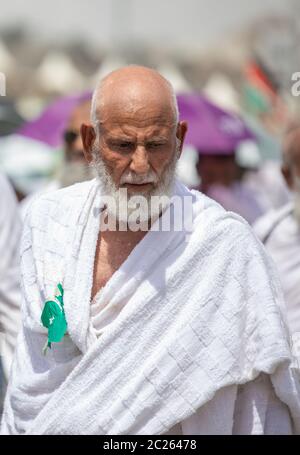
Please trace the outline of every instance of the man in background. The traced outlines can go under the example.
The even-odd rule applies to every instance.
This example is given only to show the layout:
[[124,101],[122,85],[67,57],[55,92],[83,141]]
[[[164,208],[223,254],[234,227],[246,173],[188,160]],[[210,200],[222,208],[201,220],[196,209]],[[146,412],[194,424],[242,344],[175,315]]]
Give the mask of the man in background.
[[93,169],[88,165],[84,157],[82,140],[80,134],[80,125],[89,121],[91,105],[91,101],[84,99],[74,108],[71,114],[67,125],[63,135],[63,157],[61,165],[55,177],[43,190],[33,194],[31,194],[21,202],[21,208],[22,216],[24,219],[28,208],[32,201],[42,194],[49,191],[55,190],[69,186],[75,183],[82,182],[94,178],[95,176]]
[[300,331],[300,127],[298,126],[287,133],[283,145],[283,157],[282,172],[287,185],[294,195],[293,200],[280,209],[271,211],[257,222],[254,227],[257,233],[275,262],[278,268],[284,291],[287,308],[288,321],[292,335]]
[[85,100],[76,106],[71,114],[68,124],[64,132],[64,158],[62,166],[57,176],[57,189],[69,186],[75,183],[88,180],[95,177],[93,171],[86,161],[84,156],[82,140],[80,134],[80,128],[82,124],[89,121],[91,106],[91,100]]
[[243,182],[243,175],[246,170],[237,164],[236,151],[228,151],[227,153],[199,151],[199,159],[197,165],[197,171],[201,181],[200,191],[204,192],[205,194],[219,203],[227,210],[237,213],[247,220],[251,224],[259,217],[263,214],[263,210],[255,197],[254,193]]

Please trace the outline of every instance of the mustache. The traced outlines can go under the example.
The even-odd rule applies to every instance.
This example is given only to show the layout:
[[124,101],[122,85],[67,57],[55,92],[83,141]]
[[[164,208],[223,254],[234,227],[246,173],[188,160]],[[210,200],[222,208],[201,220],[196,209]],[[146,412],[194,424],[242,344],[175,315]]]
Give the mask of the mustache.
[[102,188],[102,190],[108,194],[113,194],[116,196],[119,188],[126,183],[137,184],[155,183],[155,187],[151,190],[151,195],[167,195],[172,192],[174,181],[176,174],[176,165],[178,158],[178,153],[179,147],[177,147],[176,153],[160,177],[151,167],[147,174],[141,175],[137,174],[130,169],[125,170],[119,181],[118,185],[115,184],[110,174],[110,172],[101,156],[99,145],[95,141],[91,148],[92,160],[89,166],[96,172],[98,180]]
[[146,175],[138,175],[134,173],[131,171],[127,172],[125,172],[122,176],[120,180],[120,185],[127,184],[139,184],[156,183],[159,181],[158,176],[152,171],[151,171]]

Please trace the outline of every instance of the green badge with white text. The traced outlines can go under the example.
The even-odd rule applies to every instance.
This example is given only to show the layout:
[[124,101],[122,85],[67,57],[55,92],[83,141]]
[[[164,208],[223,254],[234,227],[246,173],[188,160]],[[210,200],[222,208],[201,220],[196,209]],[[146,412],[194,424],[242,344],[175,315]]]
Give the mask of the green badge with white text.
[[63,296],[64,292],[61,283],[56,286],[58,291],[55,296],[54,300],[50,300],[45,303],[42,313],[41,317],[41,321],[44,327],[48,328],[48,339],[46,344],[43,349],[43,352],[45,355],[48,347],[51,349],[51,342],[60,342],[66,333],[67,331],[67,324],[65,316],[64,307]]

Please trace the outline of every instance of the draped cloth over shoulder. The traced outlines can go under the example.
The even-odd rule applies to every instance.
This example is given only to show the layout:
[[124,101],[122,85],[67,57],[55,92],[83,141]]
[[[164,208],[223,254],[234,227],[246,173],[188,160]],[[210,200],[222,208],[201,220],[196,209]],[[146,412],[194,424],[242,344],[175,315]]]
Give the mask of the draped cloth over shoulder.
[[[164,231],[157,225],[170,216],[173,224],[178,214],[175,203],[164,213],[101,291],[102,304],[123,306],[118,316],[98,339],[91,328],[90,307],[94,258],[99,229],[101,197],[96,180],[45,195],[34,203],[28,215],[22,242],[23,297],[23,325],[5,404],[2,433],[51,434],[164,434],[180,422],[187,419],[230,386],[247,384],[263,374],[267,375],[278,399],[287,405],[295,432],[300,432],[299,374],[293,360],[281,307],[282,299],[276,276],[260,244],[245,221],[236,215],[225,212],[219,205],[197,192],[191,192],[177,181],[175,189],[176,200],[192,199],[193,222],[189,229]],[[62,342],[55,344],[44,357],[41,350],[47,339],[47,331],[41,326],[40,317],[44,302],[52,295],[57,283],[62,283],[64,290],[64,305],[68,331]]]
[[21,320],[20,313],[21,294],[20,290],[19,249],[19,245],[22,229],[22,225],[17,202],[14,192],[5,176],[0,173],[0,306],[1,362],[5,378],[7,381],[10,369],[16,342],[16,337],[19,330]]

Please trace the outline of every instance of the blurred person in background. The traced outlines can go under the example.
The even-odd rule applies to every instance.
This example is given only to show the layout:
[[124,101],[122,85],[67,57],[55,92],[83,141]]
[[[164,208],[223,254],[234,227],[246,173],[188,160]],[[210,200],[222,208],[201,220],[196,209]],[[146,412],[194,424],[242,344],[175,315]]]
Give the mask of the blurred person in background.
[[262,208],[254,194],[247,186],[243,184],[243,176],[246,170],[237,163],[235,150],[227,153],[218,153],[199,151],[199,157],[197,165],[197,171],[201,181],[199,190],[222,205],[227,210],[237,213],[247,220],[251,224],[264,213]]
[[282,153],[283,157],[282,168],[282,173],[285,179],[287,185],[293,194],[293,200],[280,209],[271,211],[255,223],[254,228],[263,243],[277,265],[283,287],[287,309],[287,313],[290,329],[293,334],[300,333],[300,125],[287,133],[284,139]]
[[0,342],[0,356],[4,378],[1,374],[1,385],[3,389],[8,378],[11,364],[18,331],[20,326],[20,302],[21,298],[20,285],[19,258],[19,244],[22,226],[15,195],[13,190],[5,176],[0,173],[0,333],[1,337]]
[[263,162],[255,172],[248,172],[243,180],[245,186],[249,188],[255,196],[263,210],[264,214],[272,210],[277,210],[290,202],[291,198],[291,192],[287,186],[281,171],[281,163],[276,161],[266,160],[268,161]]
[[62,166],[58,173],[56,181],[57,189],[66,187],[79,182],[89,180],[95,177],[95,173],[85,160],[82,141],[80,133],[80,128],[82,124],[88,122],[90,117],[91,101],[85,100],[76,106],[71,114],[69,121],[63,136],[64,140],[64,158]]
[[82,140],[80,134],[80,126],[84,123],[88,122],[90,117],[91,104],[91,100],[83,100],[73,110],[71,114],[67,125],[63,135],[64,146],[63,151],[63,158],[60,169],[58,171],[54,179],[42,190],[28,196],[21,202],[21,207],[22,217],[24,218],[29,206],[32,202],[37,197],[46,192],[66,187],[79,182],[89,180],[95,177],[95,171],[89,166],[84,157]]

